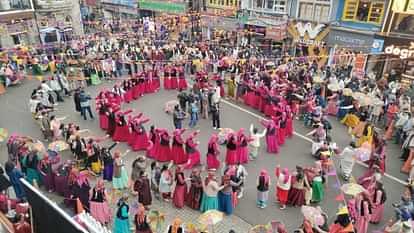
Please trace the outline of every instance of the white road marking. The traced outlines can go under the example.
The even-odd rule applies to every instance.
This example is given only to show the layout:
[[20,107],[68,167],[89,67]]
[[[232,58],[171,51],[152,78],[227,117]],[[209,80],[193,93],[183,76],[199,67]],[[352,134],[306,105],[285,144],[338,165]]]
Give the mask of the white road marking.
[[[248,110],[244,108],[230,102],[226,100],[222,99],[220,101],[232,107],[248,114],[262,120],[268,120],[268,118],[262,116]],[[407,185],[408,183],[402,180],[387,173],[385,173],[384,176],[390,179],[403,185]],[[306,136],[295,131],[294,130],[294,135],[295,135],[301,138],[306,141],[310,142],[311,143],[313,142],[312,139]],[[368,167],[366,164],[360,161],[356,161],[356,163],[362,166],[367,167]]]

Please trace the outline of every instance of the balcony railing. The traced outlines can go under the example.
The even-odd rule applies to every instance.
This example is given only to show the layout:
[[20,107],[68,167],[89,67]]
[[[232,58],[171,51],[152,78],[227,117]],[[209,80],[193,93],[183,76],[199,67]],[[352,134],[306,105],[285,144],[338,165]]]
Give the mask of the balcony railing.
[[31,0],[0,0],[0,12],[17,11],[29,10],[33,10],[32,3],[31,5]]
[[68,8],[72,7],[73,1],[74,0],[34,0],[34,4],[36,9],[45,10],[50,10],[56,8]]

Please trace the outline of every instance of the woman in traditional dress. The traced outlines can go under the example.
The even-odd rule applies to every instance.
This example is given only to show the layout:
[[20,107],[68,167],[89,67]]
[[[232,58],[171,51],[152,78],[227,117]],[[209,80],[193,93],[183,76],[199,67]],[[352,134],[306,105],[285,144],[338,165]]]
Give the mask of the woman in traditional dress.
[[172,225],[169,226],[167,232],[165,233],[184,233],[185,231],[184,232],[184,227],[182,225],[183,223],[181,219],[180,218],[176,218],[173,222]]
[[136,214],[134,219],[135,227],[135,233],[152,233],[151,227],[150,226],[147,221],[147,217],[145,213],[145,208],[143,205],[139,205],[137,214]]
[[132,88],[129,81],[125,80],[124,79],[123,85],[123,89],[125,92],[123,96],[126,103],[131,103],[129,102],[133,99],[132,92]]
[[33,151],[29,152],[29,154],[24,158],[23,163],[23,164],[26,169],[26,180],[31,184],[36,186],[37,185],[41,185],[41,177],[38,169],[39,167],[39,161],[38,152],[35,148]]
[[174,160],[174,164],[179,165],[184,164],[188,162],[188,156],[185,152],[184,147],[184,143],[185,143],[182,137],[182,135],[185,131],[185,129],[176,129],[173,134],[172,151],[173,158]]
[[113,141],[123,142],[127,142],[129,138],[129,130],[128,123],[126,117],[126,115],[129,113],[133,111],[131,110],[130,110],[126,112],[121,112],[117,113],[116,125],[114,133],[112,137]]
[[373,127],[370,123],[366,123],[364,128],[363,129],[362,133],[357,142],[357,147],[359,147],[363,145],[366,142],[370,144],[372,144],[373,136],[374,132],[374,128]]
[[169,201],[171,197],[171,187],[173,183],[173,178],[171,172],[168,167],[167,165],[163,165],[163,166],[161,169],[161,174],[159,184],[159,191],[163,200],[165,201]]
[[293,119],[294,115],[293,114],[290,106],[288,104],[286,107],[286,121],[285,136],[288,138],[292,138],[294,134]]
[[107,134],[113,137],[113,135],[114,135],[117,123],[117,118],[115,108],[115,106],[112,106],[108,108],[108,123]]
[[105,147],[102,148],[101,154],[104,165],[103,172],[103,179],[107,181],[112,181],[113,176],[114,160],[113,155],[112,157],[111,151],[118,143],[115,142],[114,144],[107,148]]
[[291,177],[287,168],[284,168],[282,172],[280,170],[280,166],[278,165],[275,170],[275,175],[277,179],[276,194],[277,201],[278,201],[280,205],[280,209],[282,210],[286,208],[286,206],[288,198],[288,193],[291,187]]
[[177,166],[176,168],[175,175],[175,183],[176,183],[173,196],[173,202],[176,208],[182,208],[184,207],[185,197],[187,191],[187,187],[186,180],[184,175],[183,170],[181,166]]
[[16,197],[19,201],[23,201],[25,198],[26,197],[24,189],[22,184],[20,180],[22,178],[24,178],[24,174],[20,171],[12,161],[7,161],[5,165],[6,174],[7,174],[13,187]]
[[315,175],[312,181],[312,198],[311,202],[316,203],[323,201],[324,197],[324,178],[322,174],[322,170],[318,168],[316,176]]
[[336,116],[338,112],[338,108],[337,104],[338,100],[338,96],[337,91],[332,91],[332,95],[327,98],[328,100],[327,110],[327,114],[331,115],[332,116]]
[[112,184],[114,189],[122,190],[128,187],[128,176],[122,157],[129,153],[128,149],[124,154],[122,154],[118,151],[115,152],[114,157],[114,167]]
[[376,182],[376,187],[373,194],[372,199],[372,214],[370,220],[371,223],[378,224],[382,219],[384,211],[384,206],[386,199],[386,194],[382,183],[378,182]]
[[131,131],[130,144],[132,148],[133,152],[134,151],[144,150],[147,149],[150,143],[149,142],[148,136],[143,124],[149,121],[149,119],[147,118],[137,118],[139,119],[134,119],[131,124]]
[[234,74],[233,73],[228,81],[227,79],[227,96],[232,99],[236,98],[235,97],[236,82]]
[[113,233],[131,233],[129,217],[129,215],[128,194],[126,192],[118,202],[117,205],[118,209],[116,213],[115,219],[113,227]]
[[172,70],[171,65],[167,64],[164,68],[164,81],[163,86],[164,84],[164,89],[167,90],[172,89],[171,78],[171,72]]
[[235,200],[232,200],[233,196],[233,188],[235,187],[239,187],[243,181],[239,180],[236,183],[236,181],[231,178],[236,176],[236,168],[233,166],[231,166],[222,178],[222,184],[224,187],[223,189],[219,191],[218,196],[219,206],[219,210],[223,212],[227,215],[231,215],[233,212],[234,207],[233,204]]
[[160,142],[156,152],[155,159],[160,162],[169,162],[171,159],[171,152],[170,141],[170,137],[166,129],[156,129],[156,132],[159,134]]
[[140,173],[139,178],[135,181],[133,189],[135,194],[139,195],[138,196],[138,202],[145,206],[145,208],[148,208],[152,203],[152,198],[150,185],[150,181],[145,172],[146,171],[140,171]]
[[91,189],[89,194],[90,206],[90,212],[93,217],[102,224],[108,224],[112,218],[112,210],[109,208],[107,196],[105,189],[104,182],[102,179],[98,179],[98,180],[95,186],[92,190]]
[[369,223],[371,218],[372,212],[372,206],[367,194],[361,193],[360,196],[356,198],[358,200],[356,201],[357,207],[356,205],[357,212],[357,216],[355,220],[355,226],[356,232],[361,233],[367,233]]
[[104,102],[97,105],[97,109],[99,113],[99,124],[101,129],[106,130],[108,129],[109,119],[108,120],[109,114],[108,104],[107,104]]
[[296,169],[296,174],[295,179],[292,183],[292,187],[289,191],[288,198],[288,204],[295,206],[301,206],[306,204],[305,197],[306,191],[310,189],[311,188],[306,176],[302,167],[297,166]]
[[155,159],[156,157],[156,153],[157,149],[160,145],[160,139],[159,135],[156,131],[154,126],[153,125],[150,127],[149,136],[148,135],[150,144],[147,149],[147,154],[146,152],[147,157]]
[[62,125],[61,121],[65,119],[67,117],[57,118],[55,116],[51,116],[50,119],[50,126],[53,133],[53,140],[55,141],[61,138],[62,134]]
[[181,90],[185,90],[189,87],[188,86],[185,76],[184,68],[181,64],[181,66],[177,67],[178,77],[179,75],[178,80],[178,89]]
[[270,153],[277,153],[279,152],[279,148],[277,136],[277,130],[276,126],[273,121],[274,120],[264,120],[260,123],[266,128],[266,138],[267,152]]
[[[77,173],[76,181],[75,181],[70,188],[71,192],[71,197],[70,197],[72,201],[79,199],[82,204],[84,208],[89,210],[89,200],[90,186],[88,178],[88,172],[86,171],[82,171]],[[81,210],[76,209],[76,204],[75,206],[75,211],[78,212]]]
[[185,166],[185,169],[191,169],[195,166],[200,164],[201,159],[199,158],[201,157],[200,154],[199,150],[197,148],[199,142],[195,142],[194,139],[198,134],[200,132],[199,130],[194,132],[187,138],[187,139],[185,143],[186,155],[187,153],[188,160]]
[[202,182],[203,188],[203,195],[200,207],[200,211],[204,213],[205,212],[209,210],[217,210],[218,208],[218,192],[224,188],[224,186],[219,186],[217,182],[215,172],[217,171],[214,169],[208,171],[208,176],[205,180],[205,182]]
[[198,210],[200,209],[201,201],[203,193],[202,180],[200,174],[201,173],[199,169],[193,169],[190,178],[190,184],[191,182],[190,188],[187,194],[186,195],[186,205],[193,209]]
[[218,169],[220,166],[220,162],[218,158],[219,154],[220,154],[218,142],[218,138],[217,134],[213,134],[210,139],[208,143],[208,147],[207,154],[206,159],[207,157],[207,168],[210,169]]
[[48,155],[45,155],[43,159],[40,161],[39,170],[42,177],[43,183],[45,186],[46,190],[47,190],[50,192],[54,191],[55,186],[54,183],[54,176],[51,162]]
[[236,151],[237,155],[237,159],[238,163],[244,164],[248,163],[249,159],[249,158],[248,140],[244,132],[244,129],[242,128],[238,131],[237,136],[237,147]]
[[238,163],[237,150],[237,141],[236,137],[233,133],[229,133],[228,137],[227,135],[227,139],[226,148],[227,148],[226,153],[226,160],[225,160],[227,165],[234,165]]
[[260,208],[266,208],[267,204],[269,191],[270,185],[270,177],[266,169],[262,169],[259,176],[257,180],[257,206]]
[[275,124],[279,124],[278,131],[278,144],[281,145],[285,144],[286,125],[287,117],[286,112],[282,112],[281,115],[281,116]]

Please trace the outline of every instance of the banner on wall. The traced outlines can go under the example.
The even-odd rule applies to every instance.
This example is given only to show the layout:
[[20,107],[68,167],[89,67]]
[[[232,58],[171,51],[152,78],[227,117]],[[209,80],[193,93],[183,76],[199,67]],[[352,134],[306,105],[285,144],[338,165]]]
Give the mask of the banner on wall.
[[365,54],[357,54],[355,57],[355,59],[352,72],[353,76],[355,76],[359,78],[363,78],[365,75],[365,68],[368,56]]
[[287,34],[286,31],[287,25],[285,24],[281,24],[283,25],[277,26],[267,27],[266,29],[266,33],[265,38],[270,39],[277,41],[281,41],[286,38]]

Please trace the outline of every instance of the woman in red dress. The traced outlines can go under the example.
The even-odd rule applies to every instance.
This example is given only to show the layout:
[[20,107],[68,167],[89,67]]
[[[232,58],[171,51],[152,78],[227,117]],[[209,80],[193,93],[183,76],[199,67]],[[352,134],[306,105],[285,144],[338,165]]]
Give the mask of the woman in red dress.
[[129,138],[129,128],[128,123],[126,118],[125,120],[126,115],[132,112],[132,110],[129,110],[125,112],[119,112],[117,113],[115,130],[113,135],[112,137],[113,141],[123,142],[127,142]]
[[137,74],[135,74],[133,79],[132,80],[132,96],[134,100],[137,100],[140,96],[139,87],[138,83],[139,85],[139,78],[141,75],[141,73]]
[[157,149],[156,153],[156,157],[155,159],[160,162],[169,162],[171,159],[171,153],[170,140],[170,136],[167,131],[166,129],[156,129],[156,131],[159,135],[160,141],[160,143]]
[[175,66],[174,65],[171,69],[171,89],[177,89],[178,87],[178,80],[177,75],[178,73]]
[[129,141],[133,151],[145,150],[149,145],[149,139],[146,131],[143,124],[147,123],[149,120],[149,118],[144,118],[141,116],[139,116],[134,119],[133,120],[130,125],[131,134],[130,141]]
[[149,136],[149,144],[150,144],[147,149],[147,154],[146,152],[147,157],[151,158],[156,159],[156,153],[157,149],[160,145],[160,139],[159,135],[156,131],[154,126],[153,125],[150,127]]
[[175,175],[175,183],[176,181],[175,189],[173,195],[173,202],[176,208],[183,208],[185,203],[185,197],[187,190],[187,186],[182,167],[181,166],[177,166],[176,168]]
[[218,169],[220,165],[220,162],[218,158],[219,154],[220,154],[218,142],[218,136],[215,134],[213,134],[210,139],[208,143],[207,158],[207,168],[210,169]]
[[237,147],[236,151],[237,155],[237,159],[239,163],[244,164],[248,163],[249,157],[248,144],[248,140],[245,134],[244,133],[244,129],[242,128],[238,131],[237,136]]
[[293,123],[293,113],[290,106],[288,104],[286,107],[286,126],[285,133],[286,137],[290,138],[293,137],[294,130]]
[[184,90],[188,88],[188,86],[185,76],[184,68],[183,65],[181,65],[177,67],[178,77],[178,89],[180,90]]
[[238,163],[237,150],[237,141],[235,135],[232,133],[230,133],[227,138],[227,142],[226,145],[227,149],[226,154],[226,160],[225,160],[227,165],[234,165]]
[[170,65],[167,64],[164,68],[164,89],[167,90],[172,89],[171,78],[172,69]]
[[124,95],[124,101],[127,103],[131,103],[129,102],[133,99],[132,92],[131,82],[126,80],[123,83],[123,88],[125,92]]
[[185,169],[191,169],[195,166],[200,164],[201,159],[199,158],[201,157],[200,154],[199,150],[197,148],[199,142],[195,142],[194,139],[198,134],[200,132],[199,130],[194,132],[186,139],[185,146],[187,157],[188,155],[188,160],[185,166]]
[[178,165],[187,163],[188,161],[188,156],[185,152],[184,147],[184,143],[185,143],[182,137],[182,135],[185,131],[185,129],[176,129],[173,134],[172,151],[173,158],[174,160],[174,164],[178,164]]

